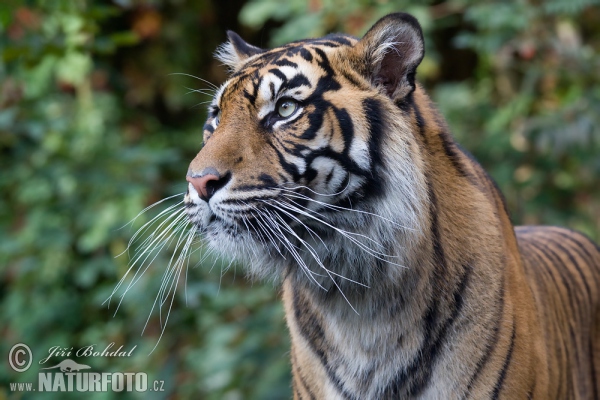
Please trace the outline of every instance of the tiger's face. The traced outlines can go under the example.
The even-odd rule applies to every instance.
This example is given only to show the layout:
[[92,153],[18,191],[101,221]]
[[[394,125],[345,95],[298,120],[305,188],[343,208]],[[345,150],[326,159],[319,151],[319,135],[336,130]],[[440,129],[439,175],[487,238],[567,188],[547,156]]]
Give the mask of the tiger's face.
[[[229,31],[230,42],[222,47],[217,56],[232,69],[231,77],[218,89],[210,107],[208,119],[204,127],[203,147],[191,163],[187,174],[188,188],[185,201],[189,218],[211,247],[221,254],[251,262],[251,273],[262,276],[274,270],[266,262],[277,267],[295,263],[308,273],[323,266],[333,248],[353,248],[345,255],[358,261],[358,253],[387,255],[378,239],[368,232],[373,229],[381,231],[385,221],[416,230],[419,204],[425,197],[420,188],[419,155],[411,127],[394,102],[402,101],[414,87],[414,69],[422,56],[422,49],[415,45],[410,49],[418,53],[406,70],[413,80],[392,82],[384,76],[373,76],[371,69],[376,45],[347,36],[331,35],[320,39],[301,41],[267,51],[249,45]],[[415,39],[421,38],[420,31],[411,33]]]

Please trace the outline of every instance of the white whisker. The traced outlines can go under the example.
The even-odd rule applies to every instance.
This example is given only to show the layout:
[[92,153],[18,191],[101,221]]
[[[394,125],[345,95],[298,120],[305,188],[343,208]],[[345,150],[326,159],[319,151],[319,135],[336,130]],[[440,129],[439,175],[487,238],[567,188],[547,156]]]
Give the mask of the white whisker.
[[[183,208],[168,215],[166,218],[156,229],[156,231],[145,240],[140,247],[143,250],[135,257],[133,261],[129,263],[129,267],[123,276],[117,284],[108,298],[103,303],[108,303],[108,307],[110,307],[110,302],[112,298],[123,284],[131,271],[135,268],[141,258],[147,253],[147,254],[141,263],[132,279],[133,280],[150,255],[156,248],[152,246],[167,234],[168,234],[172,227],[176,224],[185,216]],[[132,285],[131,281],[121,298],[121,300],[115,311],[115,315],[118,310],[124,296]],[[155,237],[156,232],[165,224],[174,218],[174,220],[163,230]],[[156,221],[158,217],[154,217],[151,221]],[[162,211],[159,215],[165,215]],[[141,229],[147,226],[147,224],[145,224]],[[157,253],[157,255],[160,251],[160,248]],[[169,207],[170,210],[173,207]],[[161,249],[164,245],[160,247]],[[148,266],[152,263],[150,262]]]
[[218,90],[218,86],[209,81],[199,77],[186,73],[171,73],[167,75],[169,76],[172,75],[180,75],[194,78],[195,79],[199,80],[207,84],[212,88],[215,90]]
[[[288,210],[293,211],[312,219],[332,229],[348,239],[370,255],[382,261],[404,268],[402,265],[394,263],[384,258],[396,258],[396,256],[389,255],[372,249],[365,244],[359,241],[356,237],[362,238],[367,240],[380,247],[384,247],[383,245],[365,235],[353,232],[349,232],[334,226],[311,214],[312,210],[306,208],[301,206],[296,206],[280,202],[276,200],[263,200],[265,203],[275,207],[274,202],[283,208],[287,208]],[[302,210],[300,207],[305,208],[306,211]]]
[[[291,233],[296,239],[300,241],[309,252],[320,267],[325,270],[325,271],[340,293],[352,310],[358,315],[360,315],[355,308],[351,303],[345,294],[342,289],[331,275],[331,271],[326,268],[323,264],[314,250],[308,243],[298,236],[280,216],[276,215],[283,227]],[[337,276],[347,280],[360,285],[367,287],[366,285],[360,283],[344,277],[340,275]]]
[[[357,210],[349,208],[331,204],[319,201],[297,192],[289,190],[290,193],[282,193],[283,196],[290,198],[296,198],[305,200],[310,201],[323,206],[326,208],[335,210],[344,211],[348,211],[356,213],[363,214],[379,218],[394,225],[403,229],[413,231],[417,231],[413,228],[407,227],[380,215],[366,211],[362,210]],[[287,188],[281,190],[288,192]]]
[[[180,265],[177,271],[177,273],[173,280],[171,287],[173,287],[173,294],[171,297],[171,301],[165,319],[164,326],[161,320],[161,333],[155,345],[151,351],[150,354],[156,349],[162,338],[164,334],[169,317],[171,312],[175,297],[175,293],[177,285],[180,279],[183,267],[184,266]],[[193,230],[188,233],[186,244],[184,247],[184,251],[187,248],[193,237]],[[148,323],[150,315],[143,330],[144,331]],[[150,314],[153,312],[151,310]]]
[[[320,193],[311,188],[308,187],[303,185],[298,185],[294,187],[289,187],[287,188],[279,187],[283,190],[288,190],[293,191],[297,189],[301,189],[309,191],[313,193],[314,194],[325,197],[332,197],[341,195],[341,194],[347,190],[350,184],[350,179],[347,179],[347,182],[345,187],[339,191],[335,193],[328,194]],[[298,192],[293,192],[296,193]]]
[[313,275],[322,276],[322,275],[316,273],[309,268],[300,255],[297,250],[298,248],[293,244],[289,240],[283,233],[280,228],[280,225],[276,223],[271,214],[268,210],[265,210],[265,217],[269,219],[273,224],[269,226],[274,226],[279,233],[278,238],[281,242],[288,250],[292,256],[294,258],[301,268],[301,270],[305,272],[306,276],[310,278],[314,283],[322,289],[326,291],[326,289],[315,279]]
[[[124,228],[128,225],[133,224],[137,219],[137,218],[150,209],[170,199],[183,195],[185,193],[179,193],[165,198],[154,203],[148,206],[141,211],[131,220],[127,223],[121,227],[116,230],[120,230]],[[177,204],[175,205],[168,207],[170,208],[176,206]],[[183,203],[183,201],[179,203],[177,203],[179,204]]]

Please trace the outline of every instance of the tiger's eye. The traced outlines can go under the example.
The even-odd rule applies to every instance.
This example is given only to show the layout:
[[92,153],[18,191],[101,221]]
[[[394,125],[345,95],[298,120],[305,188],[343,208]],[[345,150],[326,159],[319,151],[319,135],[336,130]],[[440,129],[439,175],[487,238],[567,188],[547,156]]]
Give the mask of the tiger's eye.
[[220,121],[221,117],[221,111],[220,109],[215,118],[215,125],[218,125]]
[[290,116],[296,111],[297,107],[297,103],[292,100],[286,100],[282,102],[279,105],[277,110],[280,117],[285,118],[289,117]]

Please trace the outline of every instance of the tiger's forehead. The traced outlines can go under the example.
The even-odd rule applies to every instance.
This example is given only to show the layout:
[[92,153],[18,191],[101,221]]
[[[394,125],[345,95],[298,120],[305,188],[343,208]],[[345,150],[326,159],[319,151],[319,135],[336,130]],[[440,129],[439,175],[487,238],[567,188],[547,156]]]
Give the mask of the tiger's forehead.
[[342,47],[352,47],[358,40],[354,37],[342,35],[331,35],[318,39],[311,39],[294,42],[281,47],[270,50],[250,58],[244,66],[230,77],[219,89],[215,97],[215,103],[219,104],[237,99],[245,98],[259,109],[266,104],[271,103],[282,97],[291,97],[300,100],[306,98],[317,84],[320,78],[328,74],[331,68],[328,55]]

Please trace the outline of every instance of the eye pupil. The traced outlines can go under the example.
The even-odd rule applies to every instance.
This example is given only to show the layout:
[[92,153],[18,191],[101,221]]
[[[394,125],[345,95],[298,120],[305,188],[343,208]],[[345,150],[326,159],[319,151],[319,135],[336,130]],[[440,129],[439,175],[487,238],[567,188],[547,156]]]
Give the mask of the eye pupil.
[[278,109],[278,113],[281,117],[285,118],[288,117],[294,113],[297,107],[297,103],[291,100],[285,100],[279,105]]

